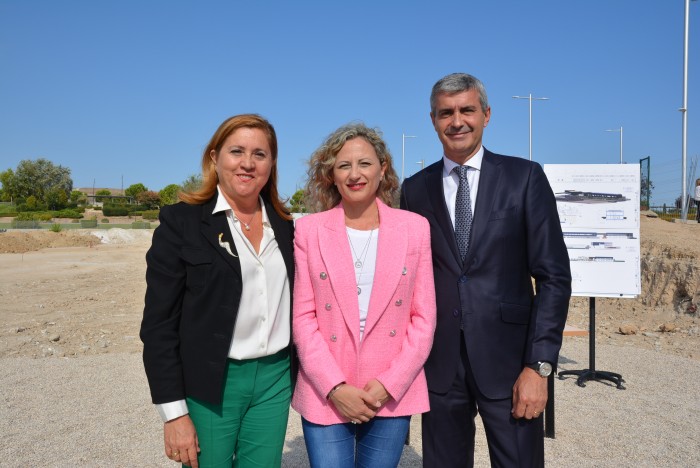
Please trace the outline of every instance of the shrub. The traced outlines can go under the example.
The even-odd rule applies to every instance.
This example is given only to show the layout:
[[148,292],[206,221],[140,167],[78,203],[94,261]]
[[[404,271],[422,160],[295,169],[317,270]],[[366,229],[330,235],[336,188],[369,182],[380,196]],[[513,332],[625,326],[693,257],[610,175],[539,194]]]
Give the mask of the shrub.
[[80,220],[78,219],[73,219],[72,218],[71,223],[76,223],[76,224],[80,222]]
[[31,221],[35,220],[34,215],[34,213],[30,212],[19,212],[15,218],[15,221]]
[[12,228],[17,229],[38,229],[40,228],[38,220],[18,220],[14,218],[11,223]]
[[142,212],[142,216],[144,220],[157,220],[158,218],[159,211],[157,210],[150,210]]
[[50,231],[55,232],[59,232],[62,230],[62,226],[60,225],[61,224],[55,223],[50,227]]
[[132,229],[150,229],[150,223],[148,222],[139,221],[135,221],[133,222],[132,223]]
[[129,210],[125,206],[105,205],[102,211],[105,216],[126,216],[129,214]]
[[97,220],[95,219],[81,219],[80,222],[82,228],[96,228],[97,226]]
[[16,216],[17,212],[17,208],[16,205],[9,203],[0,203],[0,216],[6,216],[8,217],[12,216]]
[[50,221],[53,217],[52,213],[48,212],[20,212],[15,219],[19,221]]
[[111,221],[107,218],[103,218],[101,221],[101,223],[108,223]]
[[65,209],[58,211],[54,212],[54,217],[61,218],[65,218],[78,219],[84,217],[81,213],[76,210],[70,209]]

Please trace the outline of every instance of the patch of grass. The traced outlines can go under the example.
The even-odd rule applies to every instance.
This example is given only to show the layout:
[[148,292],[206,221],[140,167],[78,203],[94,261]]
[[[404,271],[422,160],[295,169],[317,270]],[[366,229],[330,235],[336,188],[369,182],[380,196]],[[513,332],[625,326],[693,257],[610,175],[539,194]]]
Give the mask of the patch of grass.
[[62,224],[55,223],[49,228],[50,230],[50,231],[58,233],[59,232],[63,229],[61,225]]

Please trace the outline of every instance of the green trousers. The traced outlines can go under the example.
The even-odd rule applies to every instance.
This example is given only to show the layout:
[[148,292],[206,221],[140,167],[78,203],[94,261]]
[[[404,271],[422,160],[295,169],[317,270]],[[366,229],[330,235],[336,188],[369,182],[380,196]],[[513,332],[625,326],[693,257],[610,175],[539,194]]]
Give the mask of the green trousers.
[[187,397],[189,413],[196,429],[201,451],[198,458],[200,468],[221,467],[233,467],[237,468],[258,467],[270,468],[280,466],[287,425],[291,393],[290,366],[289,352],[285,350],[271,356],[247,360],[229,360],[224,381],[223,400],[219,406]]

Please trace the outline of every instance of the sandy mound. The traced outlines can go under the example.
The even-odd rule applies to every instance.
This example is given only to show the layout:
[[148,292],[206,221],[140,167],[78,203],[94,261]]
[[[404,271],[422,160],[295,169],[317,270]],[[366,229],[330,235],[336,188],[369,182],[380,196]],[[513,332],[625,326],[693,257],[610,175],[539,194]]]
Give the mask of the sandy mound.
[[99,244],[100,240],[92,235],[89,231],[79,230],[67,230],[59,232],[55,232],[44,230],[28,230],[24,231],[9,231],[0,233],[0,253],[21,253],[38,250],[46,248],[65,247],[90,247]]
[[[672,223],[656,218],[641,217],[641,258],[642,290],[641,295],[634,299],[596,298],[596,342],[630,345],[700,359],[700,316],[697,309],[700,302],[700,225]],[[568,323],[588,330],[589,298],[576,297],[571,300]]]

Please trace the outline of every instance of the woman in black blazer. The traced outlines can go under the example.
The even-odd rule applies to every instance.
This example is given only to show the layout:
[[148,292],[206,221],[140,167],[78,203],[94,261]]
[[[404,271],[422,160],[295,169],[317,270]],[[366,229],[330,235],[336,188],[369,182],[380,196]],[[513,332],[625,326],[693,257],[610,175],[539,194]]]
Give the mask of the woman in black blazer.
[[280,466],[295,368],[291,370],[291,296],[294,274],[292,221],[277,192],[277,140],[273,126],[259,115],[247,114],[232,117],[223,122],[211,139],[202,157],[203,186],[197,192],[180,194],[181,203],[161,208],[160,222],[147,255],[147,288],[140,336],[144,344],[143,358],[152,398],[164,422],[165,452],[169,459],[191,466],[230,465],[235,457],[238,466]]

